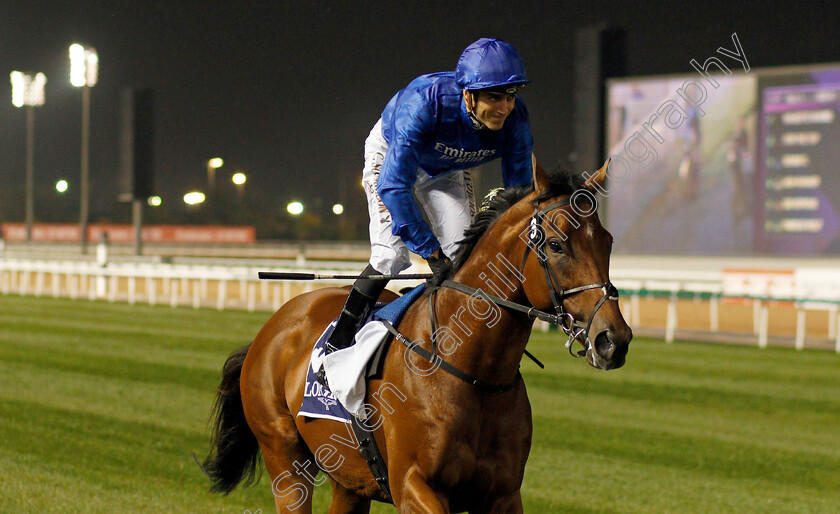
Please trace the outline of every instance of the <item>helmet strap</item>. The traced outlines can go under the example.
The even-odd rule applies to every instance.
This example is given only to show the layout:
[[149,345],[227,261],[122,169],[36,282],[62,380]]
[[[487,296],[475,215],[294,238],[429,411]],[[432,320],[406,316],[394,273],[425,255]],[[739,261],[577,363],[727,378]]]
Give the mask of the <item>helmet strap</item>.
[[472,128],[475,130],[479,130],[485,127],[485,126],[477,117],[474,112],[476,105],[475,95],[478,93],[471,91],[465,89],[463,91],[463,95],[465,106],[469,116],[472,123]]

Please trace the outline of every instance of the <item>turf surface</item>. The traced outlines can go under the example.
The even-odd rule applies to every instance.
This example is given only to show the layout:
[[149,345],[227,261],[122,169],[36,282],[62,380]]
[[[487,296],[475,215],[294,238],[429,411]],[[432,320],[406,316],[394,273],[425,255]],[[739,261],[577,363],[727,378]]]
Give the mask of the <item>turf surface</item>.
[[[526,512],[548,513],[561,512],[840,512],[840,357],[832,353],[686,343],[667,345],[657,340],[634,340],[625,368],[602,373],[567,355],[556,334],[536,334],[528,347],[547,364],[543,372],[527,361],[522,366],[534,410],[534,443],[523,488]],[[274,512],[267,476],[255,487],[238,489],[228,497],[211,495],[190,454],[203,457],[208,449],[207,419],[223,361],[231,350],[249,341],[268,317],[266,313],[158,308],[94,302],[0,296],[0,512],[192,512]],[[317,487],[315,512],[327,512],[329,485]],[[376,505],[372,512],[393,512],[393,508]]]

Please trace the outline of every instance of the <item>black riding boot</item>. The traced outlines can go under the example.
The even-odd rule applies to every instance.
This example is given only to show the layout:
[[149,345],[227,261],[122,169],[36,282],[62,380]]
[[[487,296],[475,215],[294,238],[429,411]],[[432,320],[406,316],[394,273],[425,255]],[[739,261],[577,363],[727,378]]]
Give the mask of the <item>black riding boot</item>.
[[[355,335],[367,317],[379,296],[387,284],[387,280],[366,279],[365,276],[379,274],[372,266],[368,265],[361,275],[355,282],[347,299],[335,327],[326,344],[326,354],[352,346]],[[323,386],[328,387],[323,364],[317,374],[317,379]]]

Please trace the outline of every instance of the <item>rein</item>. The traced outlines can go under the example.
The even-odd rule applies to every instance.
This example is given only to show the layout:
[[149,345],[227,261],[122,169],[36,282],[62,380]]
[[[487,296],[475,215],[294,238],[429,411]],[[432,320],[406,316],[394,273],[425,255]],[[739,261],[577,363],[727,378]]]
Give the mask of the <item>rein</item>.
[[[439,287],[449,288],[471,296],[478,293],[481,298],[503,308],[524,314],[531,319],[538,319],[558,326],[569,337],[565,345],[571,355],[578,358],[585,356],[587,351],[593,344],[589,336],[591,325],[597,312],[607,300],[617,301],[620,293],[610,281],[585,285],[567,289],[563,288],[548,264],[545,249],[546,240],[542,222],[546,214],[558,208],[570,205],[571,200],[568,198],[551,204],[541,209],[535,207],[535,213],[530,221],[529,243],[526,248],[520,269],[521,276],[533,246],[545,275],[555,314],[549,313],[504,299],[475,288],[450,280],[444,280]],[[435,288],[429,295],[430,319],[432,338],[432,352],[420,347],[418,343],[409,340],[387,321],[381,320],[390,333],[407,348],[452,375],[467,383],[489,392],[501,393],[514,389],[521,375],[518,371],[513,383],[502,385],[497,385],[485,382],[463,371],[443,360],[437,353],[437,343],[434,336],[436,324],[434,305],[434,297],[439,288]],[[563,301],[572,295],[592,289],[601,289],[604,293],[593,309],[585,327],[563,308]],[[573,342],[578,340],[585,348],[576,354],[572,350]],[[532,359],[543,369],[543,364],[526,350],[525,354]]]

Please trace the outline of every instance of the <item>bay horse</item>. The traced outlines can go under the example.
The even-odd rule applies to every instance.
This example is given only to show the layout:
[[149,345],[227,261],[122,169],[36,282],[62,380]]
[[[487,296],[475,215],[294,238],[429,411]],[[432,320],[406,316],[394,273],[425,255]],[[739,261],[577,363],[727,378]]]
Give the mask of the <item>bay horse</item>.
[[[341,310],[349,288],[324,288],[295,297],[281,307],[260,330],[253,343],[231,354],[226,362],[216,404],[212,451],[201,466],[212,479],[212,491],[228,493],[242,481],[253,482],[260,450],[271,480],[277,512],[311,512],[313,487],[329,481],[332,489],[331,514],[369,512],[371,501],[392,501],[400,513],[522,513],[521,488],[532,437],[531,409],[519,366],[536,317],[557,322],[569,336],[567,346],[576,340],[585,346],[578,354],[598,369],[622,367],[633,334],[622,316],[608,273],[612,238],[598,220],[595,198],[580,179],[566,172],[546,173],[536,165],[533,188],[508,188],[486,202],[462,242],[450,281],[432,292],[427,291],[407,311],[396,329],[401,335],[388,345],[381,374],[369,380],[364,412],[387,469],[390,499],[359,453],[357,440],[346,422],[298,417],[314,342]],[[386,290],[380,300],[391,300],[397,296]],[[463,376],[454,376],[449,368],[459,370]],[[607,163],[597,176],[605,175]]]

